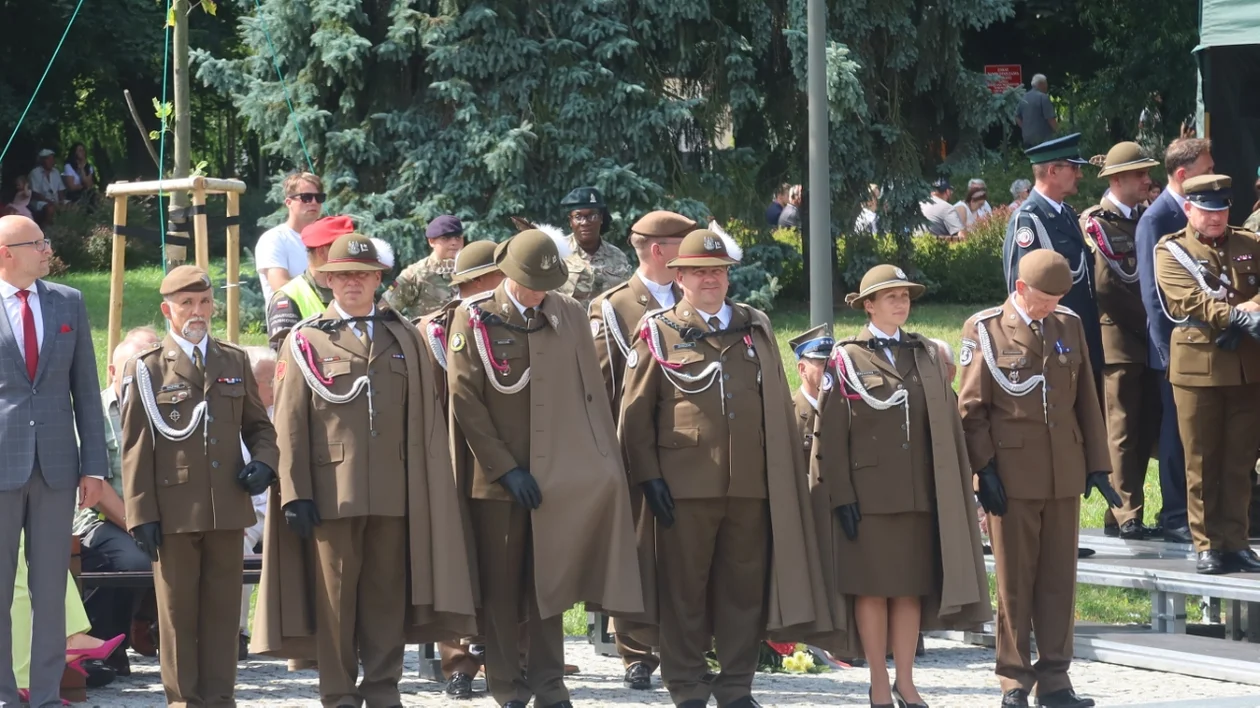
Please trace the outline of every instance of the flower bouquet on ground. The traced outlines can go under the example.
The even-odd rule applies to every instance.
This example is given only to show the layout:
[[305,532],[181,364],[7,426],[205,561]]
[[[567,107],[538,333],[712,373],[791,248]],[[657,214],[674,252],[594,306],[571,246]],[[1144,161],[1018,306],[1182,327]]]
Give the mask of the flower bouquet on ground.
[[814,674],[828,671],[830,662],[821,651],[801,643],[764,641],[760,649],[758,671],[772,673]]

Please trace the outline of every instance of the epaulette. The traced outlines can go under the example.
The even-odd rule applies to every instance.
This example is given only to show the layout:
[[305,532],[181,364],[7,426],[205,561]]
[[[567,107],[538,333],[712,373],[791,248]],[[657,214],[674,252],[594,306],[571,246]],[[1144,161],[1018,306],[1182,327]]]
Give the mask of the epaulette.
[[1003,306],[997,306],[975,313],[970,319],[974,320],[977,323],[1000,315],[1003,309]]
[[650,310],[645,313],[644,319],[652,319],[660,316],[674,309],[672,305],[669,307],[662,307],[654,310]]
[[232,342],[220,340],[218,338],[214,338],[215,343],[224,348],[237,351],[238,353],[246,354],[243,346]]
[[[595,302],[604,299],[610,299],[613,294],[620,291],[628,288],[629,284],[629,280],[626,280],[619,283],[598,294],[592,302]],[[633,275],[630,277],[637,277]]]
[[493,290],[477,294],[463,300],[460,304],[477,304],[493,297],[494,292]]
[[1067,315],[1080,319],[1079,315],[1068,307],[1062,305],[1058,305],[1055,309],[1055,313]]
[[161,351],[163,347],[163,343],[160,340],[150,345],[147,349],[141,351],[132,356],[131,359],[134,360]]
[[1187,234],[1186,228],[1181,230],[1170,234],[1163,235],[1157,242],[1157,245],[1162,244],[1168,241],[1178,239]]

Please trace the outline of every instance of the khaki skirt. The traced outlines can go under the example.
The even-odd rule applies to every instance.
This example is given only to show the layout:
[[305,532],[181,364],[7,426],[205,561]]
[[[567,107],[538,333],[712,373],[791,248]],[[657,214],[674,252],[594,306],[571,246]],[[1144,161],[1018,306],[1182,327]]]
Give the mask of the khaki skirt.
[[857,539],[850,541],[836,525],[835,560],[837,590],[844,595],[883,597],[927,596],[938,592],[941,574],[937,526],[932,513],[911,512],[895,514],[871,514],[863,516],[858,525]]

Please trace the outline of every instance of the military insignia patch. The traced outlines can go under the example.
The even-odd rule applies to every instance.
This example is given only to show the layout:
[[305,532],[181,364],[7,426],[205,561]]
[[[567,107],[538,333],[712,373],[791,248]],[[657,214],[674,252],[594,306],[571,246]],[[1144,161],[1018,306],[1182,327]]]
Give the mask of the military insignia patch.
[[710,251],[716,251],[719,247],[719,240],[713,237],[706,236],[704,240],[704,246],[705,250]]
[[828,391],[832,389],[834,385],[834,378],[831,373],[828,372],[823,375],[821,383],[821,390]]
[[559,322],[558,316],[553,315],[550,317],[550,321],[553,327],[554,328],[558,328]]
[[592,337],[598,337],[601,330],[602,325],[602,321],[597,319],[593,319],[590,323],[591,329],[591,333]]
[[178,422],[181,416],[178,410],[172,410],[169,415],[169,419],[173,422]]
[[960,354],[960,366],[967,366],[971,363],[977,344],[974,340],[967,338],[963,338]]
[[630,368],[636,368],[638,361],[638,354],[636,350],[631,350],[626,357],[626,366]]
[[392,358],[401,360],[405,360],[405,355],[400,353],[396,353],[392,355]]
[[347,244],[347,252],[353,256],[358,255],[367,251],[367,244],[362,242],[352,241]]
[[1257,285],[1257,275],[1248,275],[1248,284],[1252,286]]
[[459,352],[463,350],[465,346],[465,339],[462,333],[456,333],[451,337],[450,344],[451,352]]
[[284,378],[287,366],[287,362],[282,360],[277,363],[275,373],[275,377],[277,381],[283,380]]
[[896,277],[902,280],[906,280],[907,276],[905,272],[897,266],[894,270]]
[[556,256],[547,255],[541,258],[539,264],[540,269],[545,271],[550,269],[558,263],[558,257]]
[[1034,233],[1032,229],[1028,227],[1020,227],[1015,234],[1015,239],[1018,246],[1022,248],[1027,248],[1032,245],[1034,238]]
[[1253,260],[1253,254],[1241,254],[1236,256],[1235,256],[1234,260],[1240,262]]
[[223,377],[216,380],[217,383],[230,384],[239,384],[243,383],[243,378],[235,377]]
[[290,307],[288,299],[280,299],[282,300],[277,300],[275,305],[277,309],[287,309]]

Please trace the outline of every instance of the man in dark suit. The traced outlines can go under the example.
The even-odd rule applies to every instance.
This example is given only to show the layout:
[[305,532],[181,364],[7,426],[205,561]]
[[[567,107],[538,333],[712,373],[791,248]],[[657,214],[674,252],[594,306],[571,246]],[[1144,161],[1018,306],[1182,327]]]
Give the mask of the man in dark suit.
[[1084,327],[1086,344],[1095,378],[1100,377],[1103,368],[1101,327],[1095,297],[1095,278],[1093,260],[1079,227],[1077,215],[1064,199],[1076,193],[1082,165],[1089,163],[1079,156],[1079,133],[1043,142],[1024,151],[1034,169],[1035,185],[1029,196],[1010,217],[1003,247],[1004,269],[1009,291],[1014,292],[1021,259],[1031,251],[1042,248],[1055,250],[1067,259],[1072,272],[1072,288],[1062,299],[1062,305],[1077,313]]
[[[0,608],[12,605],[20,535],[24,529],[33,620],[30,683],[30,706],[60,706],[59,685],[65,666],[65,589],[70,555],[70,537],[77,489],[83,508],[97,504],[108,468],[96,363],[86,309],[80,291],[40,280],[48,274],[52,251],[40,228],[26,216],[0,216],[0,302],[5,310],[0,319]],[[11,613],[0,611],[0,705],[19,705],[13,670]],[[67,444],[78,435],[79,445]]]
[[1159,521],[1165,539],[1186,543],[1191,541],[1187,518],[1187,490],[1185,476],[1185,457],[1179,432],[1176,406],[1167,376],[1171,335],[1175,324],[1169,317],[1156,285],[1153,254],[1156,245],[1163,236],[1180,231],[1187,226],[1184,204],[1183,182],[1189,178],[1212,172],[1214,166],[1209,140],[1192,138],[1175,140],[1164,153],[1168,185],[1139,219],[1135,235],[1141,293],[1148,324],[1148,366],[1161,372],[1159,380],[1162,409],[1158,452],[1162,505]]

